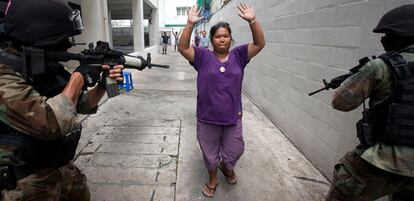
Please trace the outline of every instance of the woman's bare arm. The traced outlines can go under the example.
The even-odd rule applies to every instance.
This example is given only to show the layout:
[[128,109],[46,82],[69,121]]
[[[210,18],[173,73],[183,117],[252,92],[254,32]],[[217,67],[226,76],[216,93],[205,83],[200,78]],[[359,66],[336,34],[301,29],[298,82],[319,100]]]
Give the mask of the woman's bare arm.
[[179,40],[178,49],[181,55],[191,62],[194,62],[194,49],[190,44],[191,34],[195,24],[203,18],[199,16],[201,9],[197,10],[197,6],[193,6],[191,9],[187,10],[188,12],[188,20]]
[[253,39],[253,43],[249,43],[248,48],[248,58],[250,59],[256,55],[264,48],[265,44],[265,40],[264,33],[259,23],[256,18],[256,16],[252,7],[247,5],[243,3],[242,3],[238,6],[239,12],[240,10],[239,16],[245,20],[249,23],[252,34]]

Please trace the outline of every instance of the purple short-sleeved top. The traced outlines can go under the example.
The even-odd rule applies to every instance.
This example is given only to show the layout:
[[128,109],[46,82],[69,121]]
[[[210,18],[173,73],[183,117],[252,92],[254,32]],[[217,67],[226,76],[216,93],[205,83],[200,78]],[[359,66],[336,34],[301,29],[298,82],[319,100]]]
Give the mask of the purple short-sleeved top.
[[[244,74],[244,69],[249,61],[248,56],[248,44],[238,46],[230,51],[227,61],[222,64],[214,52],[207,49],[194,47],[195,52],[194,63],[190,63],[198,73],[197,82],[197,89],[198,93],[197,100],[197,117],[200,121],[220,125],[231,125],[236,123],[241,118],[242,112],[242,105],[241,96],[242,82]],[[224,67],[225,71],[221,73],[220,68]]]

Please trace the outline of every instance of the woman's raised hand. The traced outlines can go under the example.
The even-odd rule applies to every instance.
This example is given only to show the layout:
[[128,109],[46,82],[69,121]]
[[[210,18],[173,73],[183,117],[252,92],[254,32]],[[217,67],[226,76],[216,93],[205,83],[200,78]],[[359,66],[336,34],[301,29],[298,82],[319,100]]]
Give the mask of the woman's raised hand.
[[252,7],[253,6],[249,6],[246,4],[242,3],[237,7],[241,13],[238,14],[239,16],[250,23],[251,22],[255,21],[256,17],[256,16]]
[[191,9],[187,9],[188,15],[188,21],[189,23],[193,23],[194,24],[198,22],[202,19],[204,18],[200,16],[199,15],[201,11],[201,7],[200,9],[197,9],[197,6],[192,6]]

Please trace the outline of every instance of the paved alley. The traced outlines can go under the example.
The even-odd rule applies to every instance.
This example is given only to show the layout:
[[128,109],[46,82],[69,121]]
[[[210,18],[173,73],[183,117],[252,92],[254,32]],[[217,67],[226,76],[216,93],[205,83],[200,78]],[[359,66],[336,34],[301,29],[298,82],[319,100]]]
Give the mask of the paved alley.
[[239,179],[236,185],[229,185],[221,173],[218,173],[220,183],[213,199],[206,199],[200,191],[208,178],[207,172],[203,164],[202,155],[196,139],[196,72],[179,54],[171,51],[171,46],[167,55],[153,55],[153,63],[170,64],[170,69],[155,68],[132,72],[135,90],[104,101],[96,114],[85,117],[83,121],[84,130],[78,150],[76,162],[88,177],[88,182],[94,201],[183,201],[206,200],[229,201],[314,201],[324,200],[324,195],[328,192],[329,183],[254,104],[245,94],[243,98],[243,132],[246,144],[245,151],[235,169]]

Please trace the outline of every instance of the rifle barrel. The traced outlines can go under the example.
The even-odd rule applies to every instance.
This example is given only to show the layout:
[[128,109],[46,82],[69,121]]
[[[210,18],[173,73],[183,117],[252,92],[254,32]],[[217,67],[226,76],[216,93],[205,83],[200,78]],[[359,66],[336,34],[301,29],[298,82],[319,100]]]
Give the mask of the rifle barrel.
[[313,92],[312,92],[307,95],[311,96],[324,90],[328,90],[329,88],[330,87],[326,87],[322,88]]
[[169,68],[169,65],[165,65],[155,64],[149,64],[149,67],[156,67],[165,68]]

